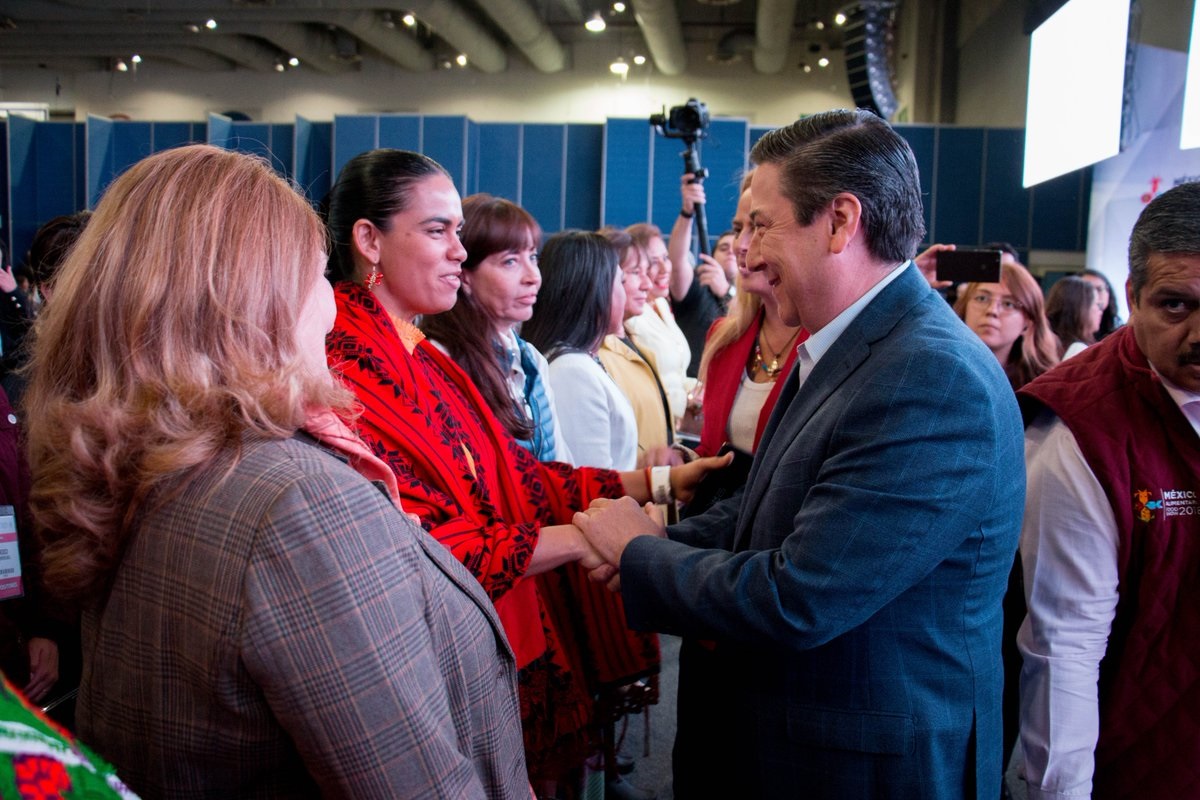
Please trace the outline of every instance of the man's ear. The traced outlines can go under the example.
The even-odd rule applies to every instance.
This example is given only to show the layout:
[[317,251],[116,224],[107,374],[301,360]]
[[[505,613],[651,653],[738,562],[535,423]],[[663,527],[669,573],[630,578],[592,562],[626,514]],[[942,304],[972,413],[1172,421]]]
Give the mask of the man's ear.
[[378,264],[381,256],[381,232],[373,223],[365,219],[359,219],[353,225],[351,235],[354,252],[369,264]]
[[830,218],[829,223],[831,236],[829,245],[830,253],[841,254],[858,235],[862,221],[862,208],[859,199],[851,193],[843,192],[835,196],[830,204]]

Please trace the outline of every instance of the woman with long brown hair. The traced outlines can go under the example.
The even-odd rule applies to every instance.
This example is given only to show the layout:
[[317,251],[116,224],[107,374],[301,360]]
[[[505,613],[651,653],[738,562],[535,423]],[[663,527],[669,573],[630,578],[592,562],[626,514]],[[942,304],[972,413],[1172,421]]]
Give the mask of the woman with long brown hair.
[[1003,367],[1015,391],[1059,362],[1058,342],[1046,319],[1042,290],[1033,277],[1021,264],[1003,262],[1001,283],[969,283],[955,304],[955,311],[992,351]]
[[83,609],[85,655],[77,718],[80,735],[116,766],[128,784],[146,797],[527,797],[513,656],[492,606],[469,573],[401,512],[395,476],[341,421],[354,398],[330,376],[322,348],[336,311],[324,270],[325,231],[309,204],[259,159],[200,145],[163,151],[133,166],[110,186],[56,280],[55,297],[36,325],[28,395],[32,506],[44,545],[44,574],[48,592]]

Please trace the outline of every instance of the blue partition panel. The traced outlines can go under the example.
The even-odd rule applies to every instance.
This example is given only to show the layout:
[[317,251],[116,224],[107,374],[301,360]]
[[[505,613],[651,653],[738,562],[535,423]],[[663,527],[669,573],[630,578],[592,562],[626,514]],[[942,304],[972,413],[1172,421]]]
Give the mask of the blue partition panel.
[[563,227],[593,230],[600,227],[603,172],[604,125],[599,124],[567,124],[567,145],[565,165],[565,194]]
[[86,181],[87,207],[94,208],[104,188],[113,177],[112,141],[114,122],[106,118],[89,115],[86,121],[87,158],[85,168],[87,175]]
[[202,142],[204,138],[194,139],[193,124],[186,122],[158,122],[152,124],[152,145],[154,152],[158,152],[187,144]]
[[989,129],[987,133],[986,160],[984,176],[981,243],[996,242],[1008,242],[1021,249],[1027,248],[1030,241],[1030,191],[1022,187],[1019,177],[1023,173],[1024,131],[1020,129]]
[[917,164],[922,196],[923,216],[926,232],[924,242],[931,242],[933,224],[932,217],[936,200],[935,167],[937,155],[937,128],[932,126],[904,125],[896,127],[897,132],[906,140],[913,152]]
[[[485,192],[518,202],[521,196],[522,125],[509,123],[484,123],[477,125],[478,147],[472,172],[475,177],[473,191]],[[548,220],[539,219],[539,223],[546,227]]]
[[1032,187],[1031,210],[1032,220],[1030,246],[1037,249],[1077,251],[1086,249],[1087,200],[1090,196],[1090,169],[1070,173]]
[[232,134],[233,120],[226,116],[210,113],[207,121],[206,142],[216,146],[227,147]]
[[298,116],[294,128],[294,180],[314,206],[319,205],[328,192],[332,184],[332,123],[320,122],[313,122]]
[[22,263],[35,233],[44,222],[56,216],[72,213],[82,207],[82,197],[77,194],[77,124],[72,122],[45,122],[14,116],[9,119],[6,167],[9,178],[5,195],[8,203],[6,248],[14,265]]
[[349,160],[361,153],[379,147],[379,117],[375,115],[348,115],[335,117],[332,136],[333,146],[333,170],[335,177]]
[[565,180],[566,126],[558,124],[525,124],[523,128],[522,158],[521,205],[534,216],[547,233],[558,231],[564,226]]
[[421,116],[409,114],[382,115],[378,119],[377,147],[391,148],[423,152]]
[[450,174],[455,185],[462,194],[466,191],[468,170],[467,159],[467,119],[462,116],[427,116],[422,118],[421,152],[440,163]]
[[650,176],[653,167],[652,150],[655,134],[644,118],[631,119],[609,119],[604,127],[603,206],[602,224],[623,227],[649,219],[651,211],[650,187],[644,176]]
[[774,127],[766,126],[750,126],[748,133],[748,143],[747,154],[762,136],[774,129]]
[[974,245],[980,243],[982,204],[982,187],[984,130],[980,128],[941,127],[938,132],[935,201],[931,241],[951,244]]
[[289,180],[294,179],[294,124],[284,123],[282,124],[271,124],[269,143],[272,155],[272,165],[280,174]]
[[[0,246],[0,262],[8,262],[7,255],[12,248],[10,219],[9,214],[10,203],[9,199],[10,189],[8,158],[8,132],[6,119],[0,119]],[[0,267],[10,266],[10,263],[0,263]]]
[[12,213],[10,224],[10,259],[13,264],[20,263],[39,224],[34,210],[37,202],[37,121],[12,114],[8,119],[7,132],[7,141],[10,209]]

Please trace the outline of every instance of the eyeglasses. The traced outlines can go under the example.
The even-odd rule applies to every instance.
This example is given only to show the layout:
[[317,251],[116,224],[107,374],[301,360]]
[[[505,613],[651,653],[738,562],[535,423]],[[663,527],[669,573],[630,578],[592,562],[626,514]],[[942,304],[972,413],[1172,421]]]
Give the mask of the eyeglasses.
[[994,297],[986,292],[982,292],[971,297],[970,301],[982,310],[990,310],[994,305],[998,304],[998,313],[1003,316],[1009,316],[1016,313],[1024,313],[1025,309],[1018,303],[1010,298],[998,297]]

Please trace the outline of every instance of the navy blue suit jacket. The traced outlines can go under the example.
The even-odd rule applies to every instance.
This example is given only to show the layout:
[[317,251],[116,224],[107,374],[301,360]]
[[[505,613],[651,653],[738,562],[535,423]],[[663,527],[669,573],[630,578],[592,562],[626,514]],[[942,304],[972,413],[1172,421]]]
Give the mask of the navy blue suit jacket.
[[668,530],[668,539],[637,537],[625,550],[620,566],[627,619],[632,627],[716,640],[740,724],[728,733],[731,760],[749,797],[914,798],[999,797],[1002,599],[1017,543],[1024,499],[1023,433],[1014,395],[995,358],[911,266],[873,299],[823,356],[798,392],[794,369],[765,432],[744,493]]

